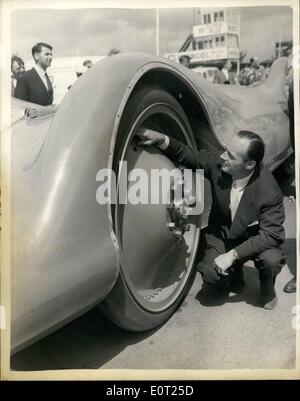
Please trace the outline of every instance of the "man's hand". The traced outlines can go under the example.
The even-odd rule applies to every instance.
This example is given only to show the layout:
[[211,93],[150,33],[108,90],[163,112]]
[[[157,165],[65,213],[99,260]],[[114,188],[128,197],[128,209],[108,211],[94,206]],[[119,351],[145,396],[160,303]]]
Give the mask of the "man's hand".
[[214,261],[214,269],[221,275],[228,275],[228,274],[227,270],[231,267],[237,258],[236,253],[234,249],[232,249],[232,250],[226,253],[219,255]]
[[140,138],[142,140],[137,144],[140,145],[144,145],[148,146],[155,145],[161,145],[165,142],[165,138],[164,134],[148,129],[143,128],[139,128],[136,134],[136,136]]

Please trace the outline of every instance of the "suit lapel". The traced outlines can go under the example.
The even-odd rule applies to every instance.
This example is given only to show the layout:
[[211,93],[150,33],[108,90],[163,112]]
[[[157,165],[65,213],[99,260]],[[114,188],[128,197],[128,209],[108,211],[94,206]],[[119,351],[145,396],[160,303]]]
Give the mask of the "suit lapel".
[[250,222],[253,214],[252,213],[254,210],[256,190],[256,184],[259,174],[259,169],[256,169],[249,181],[244,191],[239,204],[233,221],[231,227],[229,231],[229,237],[235,238],[243,233]]
[[50,98],[48,99],[51,99],[51,95],[47,89],[39,74],[37,72],[35,68],[32,68],[33,73],[34,73],[37,78],[37,81],[42,89],[43,89],[44,93]]

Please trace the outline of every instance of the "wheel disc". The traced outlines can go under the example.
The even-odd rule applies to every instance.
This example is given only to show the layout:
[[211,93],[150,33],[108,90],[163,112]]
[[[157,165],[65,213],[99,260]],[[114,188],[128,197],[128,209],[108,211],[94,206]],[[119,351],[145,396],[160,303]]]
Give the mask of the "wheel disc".
[[[152,312],[160,312],[170,307],[177,299],[189,278],[195,259],[200,230],[200,216],[189,216],[189,231],[184,231],[181,236],[175,235],[170,228],[170,217],[168,205],[164,204],[122,204],[118,203],[115,212],[115,224],[120,250],[121,271],[129,291],[139,305],[146,310]],[[154,147],[137,147],[134,135],[139,127],[149,128],[178,138],[188,143],[190,142],[188,128],[182,118],[172,106],[164,104],[154,104],[145,109],[134,121],[123,147],[121,161],[126,161],[128,174],[133,169],[142,169],[148,173],[147,189],[149,200],[154,190],[149,183],[152,169],[166,169],[170,171],[176,167],[164,154]],[[132,184],[128,183],[128,194]],[[119,187],[121,174],[119,170]]]

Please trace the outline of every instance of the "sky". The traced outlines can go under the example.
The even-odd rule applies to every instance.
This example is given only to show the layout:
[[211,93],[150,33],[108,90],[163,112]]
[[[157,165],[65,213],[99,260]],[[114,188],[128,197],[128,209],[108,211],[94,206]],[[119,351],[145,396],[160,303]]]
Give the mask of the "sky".
[[[27,10],[15,10],[12,15],[11,37],[12,41],[12,53],[17,54],[25,60],[31,59],[31,48],[36,42],[43,41],[52,45],[54,51],[53,56],[61,57],[66,56],[99,56],[106,55],[113,46],[123,51],[140,51],[155,54],[156,45],[155,40],[156,36],[155,23],[156,19],[155,10],[113,9],[103,9],[58,10],[43,10],[39,9]],[[280,30],[282,40],[292,40],[292,8],[279,6],[255,7],[240,7],[241,27],[240,50],[247,52],[245,61],[254,56],[258,57],[261,61],[271,57],[274,53],[275,42],[279,40]],[[160,54],[178,51],[189,33],[194,20],[192,8],[186,8],[176,9],[160,9]]]

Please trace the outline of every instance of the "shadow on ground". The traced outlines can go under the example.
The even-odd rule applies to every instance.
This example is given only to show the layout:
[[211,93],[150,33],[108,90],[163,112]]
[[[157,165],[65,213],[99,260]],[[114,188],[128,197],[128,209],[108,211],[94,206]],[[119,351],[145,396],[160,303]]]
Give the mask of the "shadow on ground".
[[98,369],[121,352],[127,347],[144,340],[155,332],[155,330],[140,333],[127,331],[117,327],[113,324],[95,308],[66,326],[22,351],[11,357],[11,369],[21,371],[63,369]]

